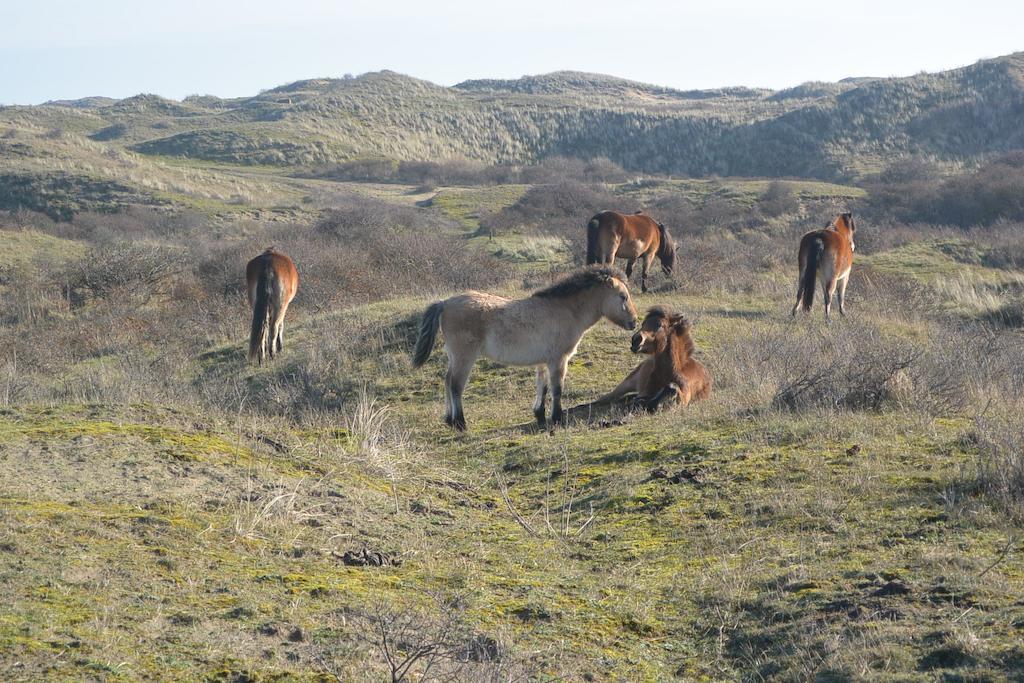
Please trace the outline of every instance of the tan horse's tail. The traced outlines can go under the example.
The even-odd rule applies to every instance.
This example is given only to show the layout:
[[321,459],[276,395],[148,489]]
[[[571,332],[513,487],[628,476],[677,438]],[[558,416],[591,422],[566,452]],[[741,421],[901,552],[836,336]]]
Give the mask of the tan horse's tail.
[[597,263],[604,258],[599,255],[599,247],[601,223],[600,218],[601,214],[597,214],[588,222],[587,229],[587,249],[586,264],[589,265]]
[[271,348],[274,341],[270,339],[271,329],[271,321],[276,277],[274,272],[272,260],[268,258],[264,260],[259,274],[255,291],[248,357],[250,361],[256,361],[261,364]]
[[824,242],[820,237],[816,237],[809,245],[807,257],[804,269],[800,276],[799,290],[801,307],[805,311],[810,311],[813,303],[817,274],[825,247]]
[[435,302],[428,306],[423,316],[418,337],[416,343],[412,362],[413,368],[419,368],[426,362],[430,355],[434,346],[443,310],[444,302]]

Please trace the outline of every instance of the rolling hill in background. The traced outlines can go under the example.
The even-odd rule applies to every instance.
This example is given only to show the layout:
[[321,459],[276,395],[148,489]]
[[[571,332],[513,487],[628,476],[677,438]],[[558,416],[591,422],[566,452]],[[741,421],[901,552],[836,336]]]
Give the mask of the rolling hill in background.
[[0,108],[0,156],[6,165],[25,165],[35,156],[51,154],[35,142],[39,137],[81,136],[78,152],[108,156],[123,153],[224,164],[309,167],[362,158],[405,160],[463,158],[497,164],[528,164],[550,156],[607,157],[631,171],[688,176],[789,176],[847,181],[877,170],[895,157],[911,154],[956,167],[1024,144],[1024,52],[949,71],[901,78],[861,78],[832,83],[807,83],[782,91],[736,88],[684,92],[600,75],[561,72],[512,80],[474,80],[447,87],[386,71],[339,79],[307,79],[237,100],[195,95],[178,102],[147,94],[116,101],[102,97]]

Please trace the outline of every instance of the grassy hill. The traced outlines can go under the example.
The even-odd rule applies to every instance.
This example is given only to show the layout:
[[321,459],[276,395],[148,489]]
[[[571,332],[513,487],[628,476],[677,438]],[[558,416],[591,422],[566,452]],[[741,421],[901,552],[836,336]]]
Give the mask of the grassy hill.
[[[388,72],[293,83],[247,98],[91,98],[0,112],[0,446],[0,671],[10,680],[471,680],[982,681],[1024,677],[1023,414],[1024,253],[1020,241],[1024,156],[1010,155],[959,176],[947,172],[1020,145],[1021,54],[939,74],[807,84],[776,92],[740,88],[687,92],[574,71],[443,87]],[[407,357],[427,303],[469,288],[523,297],[580,262],[585,220],[602,208],[646,209],[668,225],[680,252],[671,278],[658,271],[636,306],[670,305],[690,316],[700,356],[716,380],[709,401],[652,415],[576,408],[564,428],[543,430],[532,424],[533,371],[478,362],[466,393],[468,434],[442,425],[444,352],[414,372]],[[858,214],[857,248],[846,319],[790,318],[798,236],[847,209]],[[302,282],[288,316],[282,357],[259,368],[246,363],[244,263],[271,243],[294,257]],[[570,367],[564,403],[579,407],[610,389],[636,364],[627,333],[602,322],[585,337]],[[881,176],[861,177],[908,156]]]
[[[133,221],[91,216],[6,234],[19,251],[0,265],[4,362],[0,385],[0,601],[0,666],[12,679],[390,680],[389,655],[424,654],[412,671],[465,680],[1002,680],[1020,675],[1024,562],[1019,551],[1021,509],[1012,474],[1021,359],[1019,326],[977,327],[1022,291],[1024,272],[989,265],[989,243],[934,236],[886,244],[877,236],[858,255],[848,317],[825,327],[819,314],[790,323],[792,239],[830,207],[862,198],[857,188],[794,181],[795,208],[752,229],[677,228],[681,259],[674,281],[660,275],[636,305],[669,304],[687,313],[717,388],[708,402],[657,415],[575,411],[566,429],[538,430],[532,423],[533,373],[483,361],[475,369],[465,400],[471,431],[456,434],[441,424],[443,352],[413,373],[407,359],[420,312],[431,299],[467,285],[518,296],[570,266],[561,237],[549,234],[474,236],[480,213],[520,203],[531,187],[442,188],[426,195],[409,186],[360,184],[360,199],[340,203],[322,227],[162,222],[143,232]],[[243,360],[246,315],[239,284],[244,259],[270,239],[297,258],[303,281],[289,316],[284,355],[262,368]],[[570,368],[565,403],[578,406],[610,388],[635,364],[626,333],[602,322],[585,338]],[[620,201],[658,202],[685,193],[753,210],[767,182],[662,181],[613,187]],[[361,232],[367,206],[393,226],[385,252]],[[99,252],[116,265],[106,270],[94,263]]]
[[674,175],[791,176],[846,180],[878,169],[885,159],[912,154],[955,166],[1024,145],[1018,123],[1024,100],[1024,56],[1016,54],[945,72],[901,78],[850,79],[834,84],[810,83],[780,91],[733,88],[685,92],[598,75],[562,72],[510,81],[470,81],[448,88],[387,71],[352,78],[305,80],[269,90],[253,97],[223,100],[207,95],[175,103],[149,94],[112,102],[102,98],[0,109],[0,129],[58,129],[83,135],[115,150],[246,165],[307,166],[371,157],[403,160],[465,158],[492,164],[528,164],[550,156],[607,157],[631,171]]

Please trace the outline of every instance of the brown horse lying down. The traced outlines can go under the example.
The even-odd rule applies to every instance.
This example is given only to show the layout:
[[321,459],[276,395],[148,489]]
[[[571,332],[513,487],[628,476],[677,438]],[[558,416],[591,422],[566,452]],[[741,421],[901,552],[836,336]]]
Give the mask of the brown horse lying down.
[[664,307],[656,306],[649,309],[640,331],[633,335],[631,348],[634,353],[642,353],[649,356],[637,367],[611,392],[598,400],[596,404],[612,403],[629,396],[630,402],[651,411],[656,410],[662,402],[676,398],[684,407],[692,401],[708,398],[712,387],[712,379],[706,368],[692,356],[695,348],[690,332],[690,323],[682,316]]

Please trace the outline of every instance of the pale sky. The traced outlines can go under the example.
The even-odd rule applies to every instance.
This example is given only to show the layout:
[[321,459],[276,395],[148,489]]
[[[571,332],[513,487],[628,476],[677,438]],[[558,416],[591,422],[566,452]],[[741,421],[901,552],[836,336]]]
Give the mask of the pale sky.
[[388,69],[448,86],[470,78],[510,78],[567,69],[602,73],[682,89],[741,85],[780,88],[811,80],[833,81],[850,76],[898,76],[957,67],[1024,49],[1024,1],[962,0],[871,0],[840,3],[829,0],[705,0],[701,2],[519,0],[513,4],[480,0],[360,1],[336,0],[0,0],[0,104],[27,104],[97,95],[121,98],[145,91],[180,100],[191,93],[238,97],[304,78],[331,77]]

